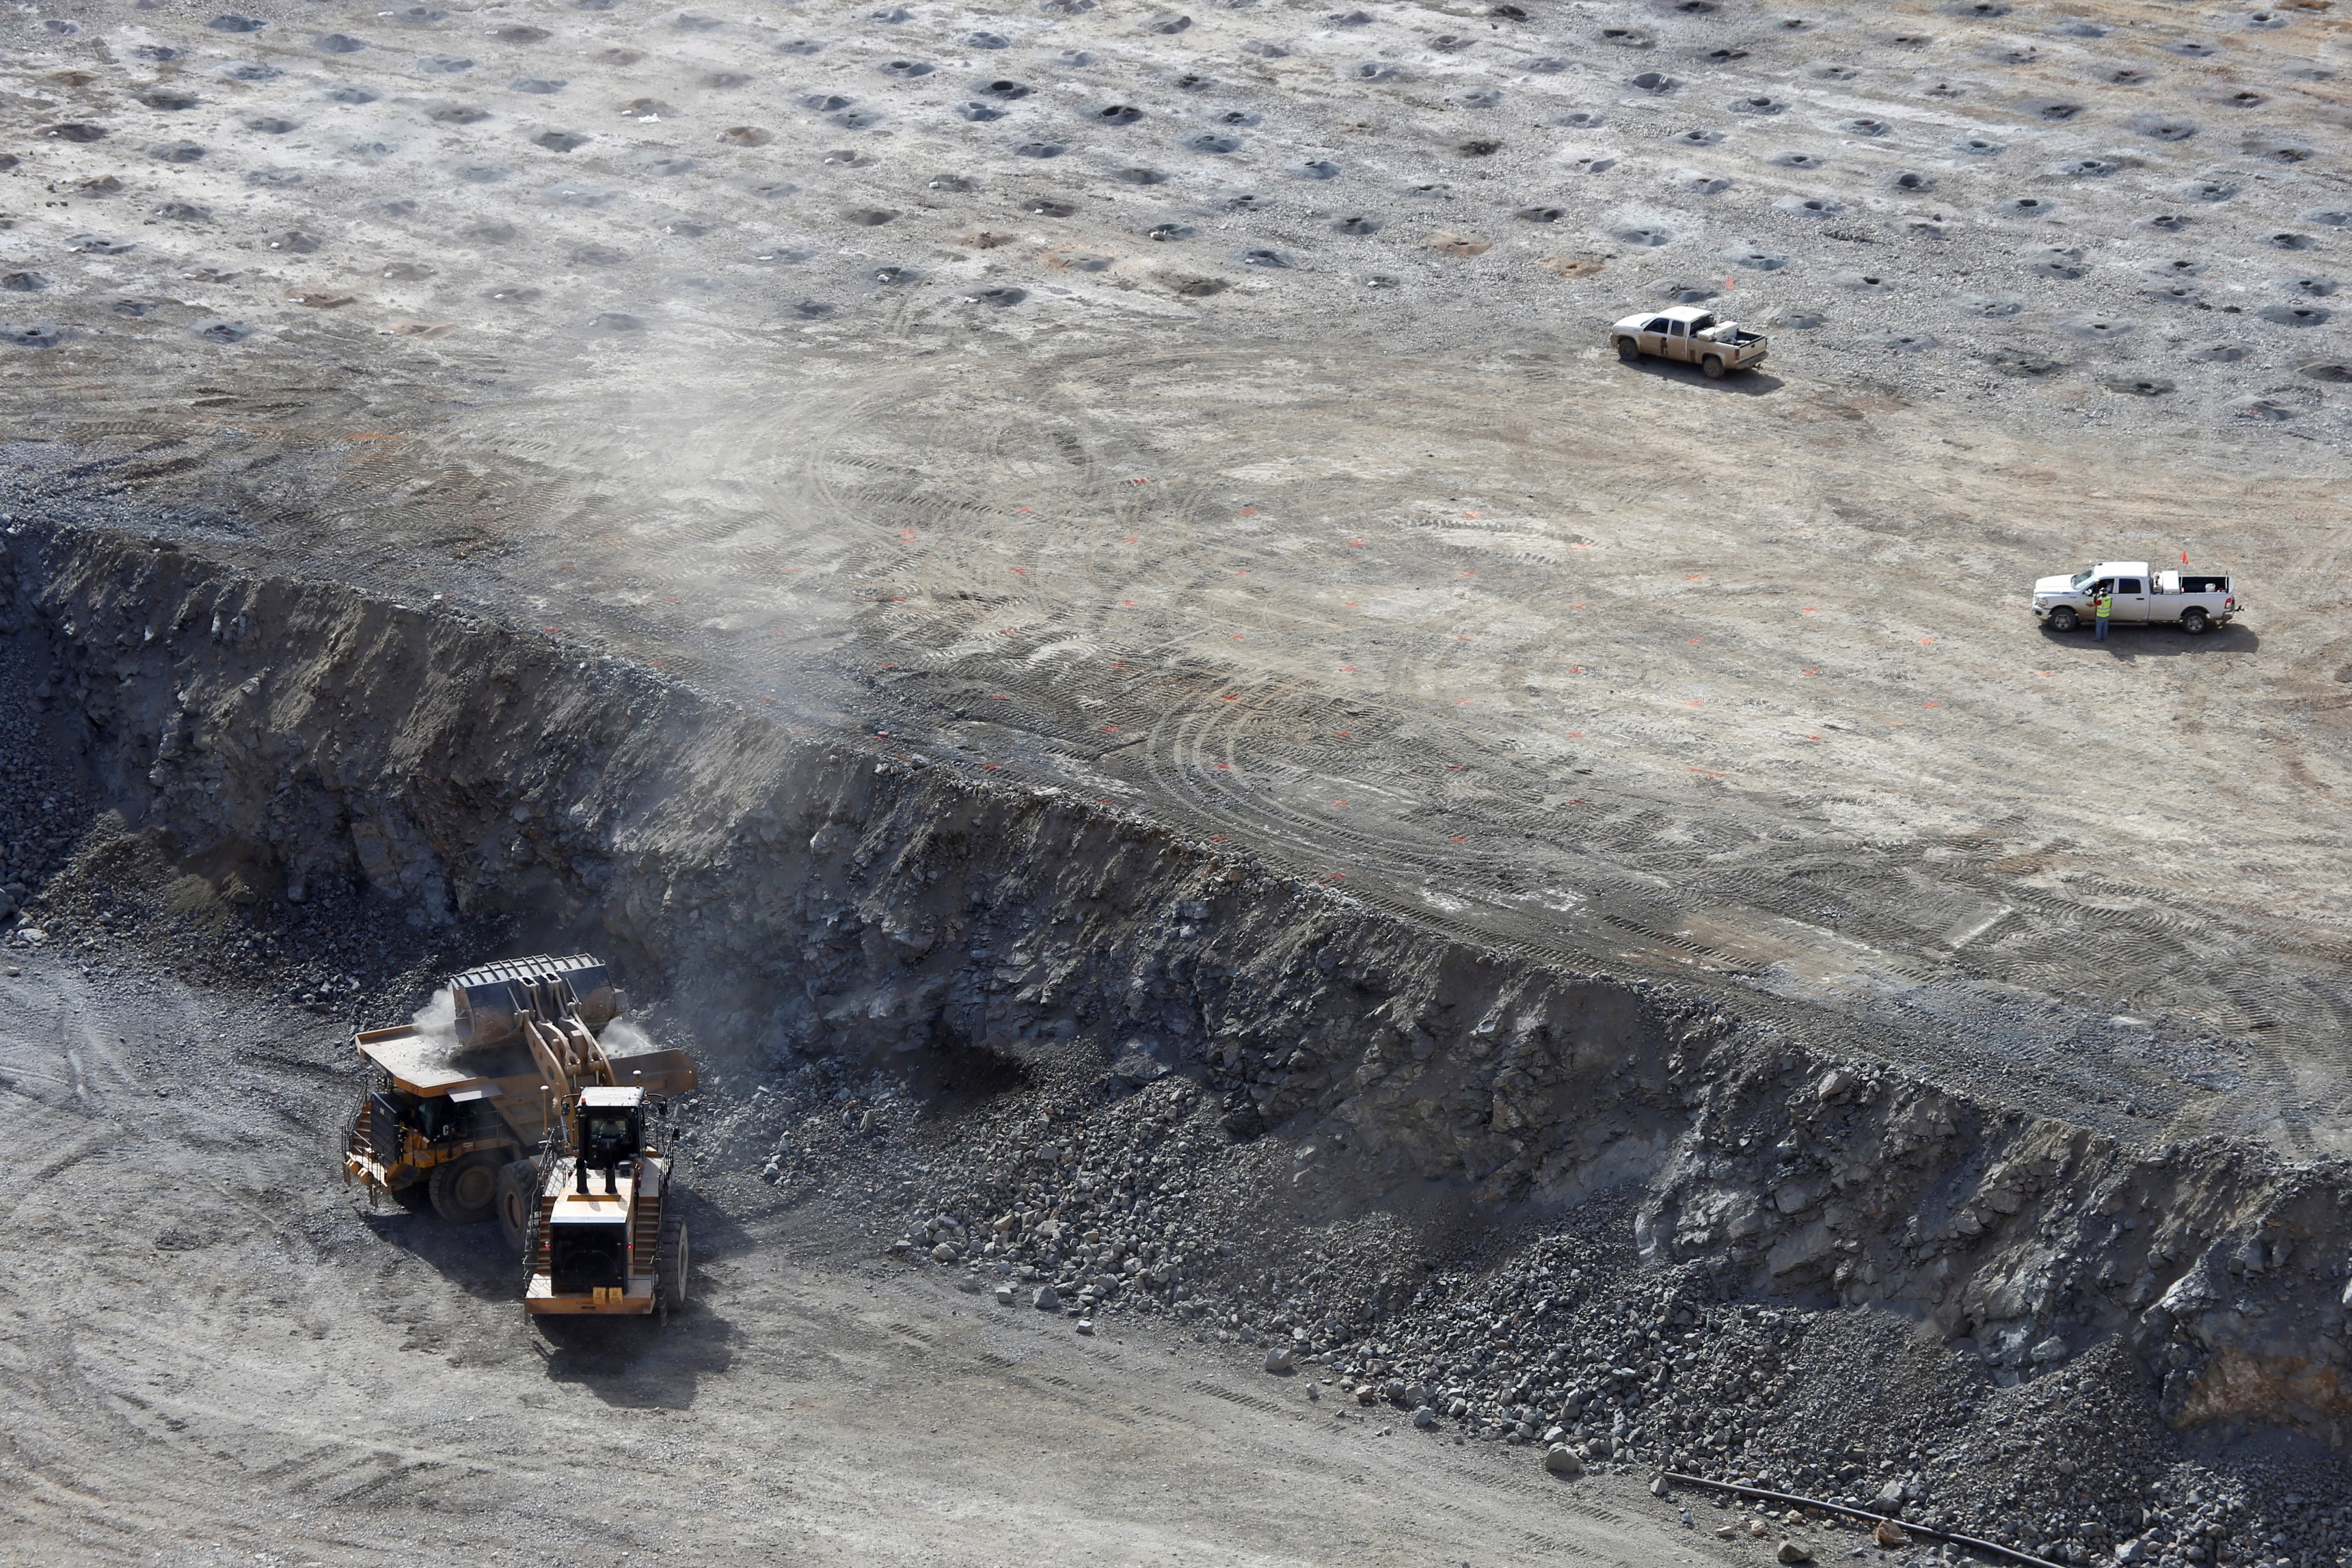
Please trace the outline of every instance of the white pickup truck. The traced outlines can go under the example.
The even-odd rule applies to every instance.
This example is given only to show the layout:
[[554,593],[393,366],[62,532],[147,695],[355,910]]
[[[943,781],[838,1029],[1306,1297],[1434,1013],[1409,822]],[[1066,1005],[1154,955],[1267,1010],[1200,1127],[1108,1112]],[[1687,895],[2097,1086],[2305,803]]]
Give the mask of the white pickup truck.
[[1634,363],[1645,354],[1697,364],[1707,377],[1720,380],[1727,372],[1751,368],[1762,363],[1769,349],[1766,335],[1750,331],[1699,307],[1677,306],[1655,313],[1646,312],[1619,320],[1610,330],[1610,341],[1622,361]]
[[2033,584],[2032,611],[2051,631],[2069,633],[2094,617],[2093,596],[2103,592],[2112,596],[2111,625],[2171,624],[2193,637],[2229,621],[2246,607],[2236,595],[2229,574],[2169,570],[2152,572],[2146,562],[2103,562],[2077,574],[2042,578]]

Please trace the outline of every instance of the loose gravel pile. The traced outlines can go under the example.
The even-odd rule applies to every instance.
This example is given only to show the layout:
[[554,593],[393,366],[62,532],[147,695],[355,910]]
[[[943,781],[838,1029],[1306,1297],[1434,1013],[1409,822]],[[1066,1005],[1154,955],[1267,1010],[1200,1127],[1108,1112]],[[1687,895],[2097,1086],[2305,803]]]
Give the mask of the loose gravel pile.
[[1758,1299],[1727,1260],[1645,1265],[1634,1240],[1638,1192],[1608,1190],[1569,1210],[1471,1215],[1349,1195],[1344,1130],[1235,1142],[1221,1101],[1183,1078],[1089,1079],[1083,1063],[1066,1062],[973,1103],[973,1086],[1004,1082],[1003,1064],[968,1060],[931,1086],[823,1058],[728,1088],[710,1130],[728,1181],[753,1172],[785,1203],[835,1199],[851,1214],[897,1213],[904,1228],[875,1228],[875,1244],[1013,1310],[1059,1312],[1082,1333],[1129,1317],[1171,1321],[1280,1377],[1313,1380],[1339,1415],[1358,1412],[1430,1439],[1524,1445],[1536,1463],[1654,1468],[1748,1482],[1989,1539],[2056,1563],[2265,1564],[2305,1568],[2344,1563],[2352,1499],[2339,1458],[2317,1445],[2187,1442],[2167,1428],[2152,1370],[2118,1340],[2017,1378],[1900,1313]]

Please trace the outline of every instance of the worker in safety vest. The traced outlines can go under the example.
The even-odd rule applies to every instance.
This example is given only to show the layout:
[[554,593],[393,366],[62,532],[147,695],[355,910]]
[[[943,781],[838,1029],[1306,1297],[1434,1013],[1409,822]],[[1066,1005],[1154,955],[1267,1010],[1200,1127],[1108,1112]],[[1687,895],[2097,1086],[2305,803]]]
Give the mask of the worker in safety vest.
[[2096,593],[2095,600],[2095,638],[2103,643],[2108,636],[2112,607],[2112,594],[2103,589]]

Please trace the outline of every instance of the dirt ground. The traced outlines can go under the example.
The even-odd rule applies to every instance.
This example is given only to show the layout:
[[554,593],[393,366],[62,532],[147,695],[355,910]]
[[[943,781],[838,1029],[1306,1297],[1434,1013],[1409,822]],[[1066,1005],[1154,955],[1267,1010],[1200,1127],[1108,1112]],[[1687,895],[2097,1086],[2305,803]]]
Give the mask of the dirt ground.
[[846,1188],[790,1211],[742,1179],[705,1189],[693,1205],[699,1300],[667,1327],[618,1323],[541,1338],[527,1329],[493,1231],[363,1205],[320,1176],[346,1091],[341,1039],[314,1017],[54,958],[36,958],[0,978],[0,1124],[11,1147],[42,1151],[11,1192],[0,1369],[9,1407],[0,1472],[10,1563],[372,1563],[457,1554],[481,1561],[741,1563],[755,1553],[849,1563],[992,1563],[1066,1552],[1120,1563],[1503,1563],[1539,1553],[1602,1563],[1732,1563],[1763,1549],[1704,1542],[1633,1476],[1552,1479],[1522,1452],[1417,1434],[1399,1413],[1304,1397],[1307,1379],[1265,1377],[1171,1333],[1112,1327],[1082,1340],[1060,1319],[967,1295],[881,1260],[856,1220],[866,1194]]

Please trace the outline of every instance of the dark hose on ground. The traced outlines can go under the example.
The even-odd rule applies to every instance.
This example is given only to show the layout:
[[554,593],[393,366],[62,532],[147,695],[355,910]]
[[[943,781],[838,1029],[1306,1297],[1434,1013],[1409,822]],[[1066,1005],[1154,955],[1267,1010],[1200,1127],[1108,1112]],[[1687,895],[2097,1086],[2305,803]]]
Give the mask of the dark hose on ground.
[[[1717,1481],[1675,1471],[1663,1471],[1663,1478],[1669,1482],[1703,1488],[1842,1515],[1874,1522],[1892,1517],[1864,1509],[1729,1482]],[[2064,1568],[2026,1552],[1999,1543],[1897,1520],[1897,1523],[1910,1535],[1950,1542],[2033,1568]]]

